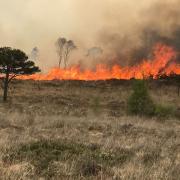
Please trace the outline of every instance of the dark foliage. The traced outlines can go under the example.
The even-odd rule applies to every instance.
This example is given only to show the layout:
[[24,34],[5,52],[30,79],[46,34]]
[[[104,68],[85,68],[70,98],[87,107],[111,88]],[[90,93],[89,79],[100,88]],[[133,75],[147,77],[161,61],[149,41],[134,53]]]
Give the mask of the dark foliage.
[[4,47],[0,48],[0,72],[1,74],[5,74],[5,77],[1,76],[3,83],[4,94],[3,99],[5,101],[7,100],[8,86],[12,79],[13,79],[19,75],[28,75],[33,74],[40,71],[39,67],[35,66],[34,62],[28,60],[28,56],[22,51],[18,49],[13,49],[9,47]]
[[133,88],[133,92],[131,96],[129,97],[128,102],[128,111],[130,114],[139,115],[146,115],[150,116],[154,115],[155,110],[155,106],[149,95],[147,87],[145,81],[141,80],[136,80],[134,83]]

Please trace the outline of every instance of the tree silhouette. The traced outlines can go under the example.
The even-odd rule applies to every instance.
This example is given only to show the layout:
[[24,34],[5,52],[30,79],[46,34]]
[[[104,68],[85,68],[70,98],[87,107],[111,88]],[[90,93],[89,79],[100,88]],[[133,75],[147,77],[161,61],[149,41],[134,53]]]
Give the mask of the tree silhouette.
[[[0,49],[0,68],[1,78],[3,82],[3,91],[4,89],[3,101],[6,101],[7,99],[9,83],[16,77],[19,75],[30,75],[40,71],[39,67],[35,66],[34,62],[33,61],[29,61],[27,55],[22,51],[18,49],[13,49],[9,47],[3,47],[1,48]],[[3,75],[4,73],[4,77]]]
[[61,66],[62,61],[63,57],[64,47],[67,41],[65,38],[60,38],[62,37],[58,38],[58,39],[55,44],[57,48],[57,52],[59,57],[59,69]]
[[59,57],[59,67],[61,67],[62,60],[64,60],[64,68],[68,67],[67,66],[68,61],[70,54],[72,50],[76,49],[76,47],[73,41],[71,40],[66,40],[66,38],[61,38],[62,37],[58,38],[58,39],[55,44],[57,48],[57,52]]
[[39,49],[36,47],[34,47],[31,52],[29,59],[30,60],[36,61],[39,55]]
[[95,59],[101,55],[102,55],[103,51],[100,47],[93,47],[89,49],[88,48],[86,56],[91,58],[94,59]]
[[77,48],[73,41],[71,40],[70,40],[66,42],[64,48],[64,65],[66,69],[68,61],[71,51],[75,50]]

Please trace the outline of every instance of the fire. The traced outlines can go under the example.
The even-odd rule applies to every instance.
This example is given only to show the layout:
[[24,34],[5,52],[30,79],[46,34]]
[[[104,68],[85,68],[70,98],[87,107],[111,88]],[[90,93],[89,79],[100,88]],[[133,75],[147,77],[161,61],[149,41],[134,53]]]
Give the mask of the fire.
[[135,66],[127,67],[122,67],[118,65],[115,65],[110,68],[106,66],[108,65],[99,64],[93,72],[93,70],[89,70],[87,69],[82,71],[78,66],[73,66],[66,69],[54,68],[49,71],[49,73],[45,74],[38,74],[27,76],[22,76],[17,78],[28,80],[26,79],[41,80],[93,80],[97,80],[118,79],[127,79],[127,80],[132,78],[141,79],[143,78],[152,76],[153,78],[157,78],[157,76],[163,74],[170,75],[171,73],[180,74],[180,64],[178,64],[174,61],[177,55],[177,54],[173,48],[159,43],[154,48],[153,59],[149,60],[144,60],[139,64]]

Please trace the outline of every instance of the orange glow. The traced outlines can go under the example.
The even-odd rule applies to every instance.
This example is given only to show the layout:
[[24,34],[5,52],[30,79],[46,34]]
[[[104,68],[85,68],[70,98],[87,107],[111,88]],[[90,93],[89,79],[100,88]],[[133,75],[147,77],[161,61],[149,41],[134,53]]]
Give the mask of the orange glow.
[[45,74],[38,74],[27,76],[22,76],[17,78],[27,80],[27,79],[40,80],[93,80],[97,80],[118,79],[127,79],[127,80],[132,78],[141,79],[147,77],[153,76],[153,78],[157,78],[158,75],[163,74],[170,75],[171,73],[180,74],[180,64],[178,64],[174,61],[176,57],[176,53],[173,48],[170,47],[159,43],[154,48],[154,53],[153,51],[154,57],[152,60],[144,60],[139,64],[135,66],[127,67],[122,67],[118,65],[115,65],[110,68],[106,66],[108,65],[99,64],[93,72],[93,70],[89,70],[87,69],[82,71],[78,66],[73,66],[66,69],[54,68],[49,71],[49,73]]

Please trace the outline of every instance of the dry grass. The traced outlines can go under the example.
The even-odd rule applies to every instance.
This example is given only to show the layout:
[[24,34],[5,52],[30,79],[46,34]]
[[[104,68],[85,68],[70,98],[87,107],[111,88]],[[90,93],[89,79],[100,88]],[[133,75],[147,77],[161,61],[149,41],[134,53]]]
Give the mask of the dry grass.
[[[131,87],[129,83],[119,82],[99,82],[95,83],[81,82],[33,82],[29,81],[23,82],[18,81],[13,83],[10,92],[9,102],[5,104],[0,103],[0,175],[1,179],[99,179],[151,179],[156,180],[163,179],[179,179],[180,169],[180,119],[172,117],[161,119],[156,117],[152,118],[140,117],[131,117],[126,114],[126,101],[131,91]],[[156,103],[164,104],[173,106],[178,112],[180,107],[180,99],[177,95],[176,91],[176,87],[163,85],[159,89],[153,83],[150,87],[151,95]]]

